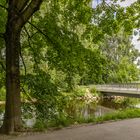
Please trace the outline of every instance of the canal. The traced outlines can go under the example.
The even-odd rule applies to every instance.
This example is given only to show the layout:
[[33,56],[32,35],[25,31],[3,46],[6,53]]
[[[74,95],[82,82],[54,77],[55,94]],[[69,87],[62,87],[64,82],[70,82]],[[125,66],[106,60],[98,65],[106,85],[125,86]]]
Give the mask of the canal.
[[[68,105],[63,106],[62,110],[59,112],[58,113],[58,109],[55,113],[57,117],[57,114],[63,114],[65,117],[65,115],[69,118],[73,119],[84,118],[85,120],[90,118],[94,118],[106,115],[107,114],[115,112],[118,110],[126,108],[138,107],[140,106],[139,101],[138,99],[129,98],[116,97],[105,99],[103,99],[103,98],[98,101],[85,102],[85,101],[78,100],[74,100],[67,104]],[[25,126],[30,128],[34,126],[38,118],[38,115],[36,111],[36,107],[34,105],[28,104],[23,104],[22,109],[22,119]],[[2,125],[2,122],[4,114],[4,105],[0,105],[0,125]],[[52,118],[50,117],[49,119],[51,120]],[[135,105],[134,103],[135,101]]]

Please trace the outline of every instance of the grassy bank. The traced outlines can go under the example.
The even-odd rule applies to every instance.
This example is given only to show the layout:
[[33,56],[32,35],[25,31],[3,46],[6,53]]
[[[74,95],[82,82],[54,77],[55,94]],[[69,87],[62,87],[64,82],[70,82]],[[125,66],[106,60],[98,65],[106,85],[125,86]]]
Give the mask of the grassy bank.
[[[41,131],[52,128],[52,129],[56,129],[73,125],[81,124],[86,123],[101,123],[114,120],[114,121],[132,118],[136,118],[140,117],[140,109],[132,108],[135,104],[139,104],[140,103],[139,99],[127,98],[121,97],[117,97],[106,99],[102,98],[101,94],[97,93],[95,88],[88,89],[85,87],[78,87],[77,89],[72,92],[64,92],[59,95],[55,96],[47,96],[39,102],[34,103],[36,104],[31,104],[28,102],[24,102],[22,105],[22,118],[25,118],[24,123],[25,127],[27,127],[26,122],[28,119],[34,121],[33,125],[31,126],[31,130],[36,131]],[[96,117],[95,112],[98,105],[104,106],[107,107],[112,108],[112,113],[107,113],[100,117]],[[4,110],[2,104],[1,106],[1,112]],[[102,99],[103,99],[106,104],[103,103]],[[85,113],[87,113],[87,114],[85,118]]]
[[50,122],[49,124],[45,125],[45,123],[42,119],[42,121],[38,121],[34,127],[34,130],[41,131],[48,129],[59,129],[65,127],[67,127],[71,125],[77,125],[85,123],[92,123],[94,124],[103,123],[107,121],[114,121],[127,119],[134,118],[139,118],[140,116],[140,109],[132,108],[130,109],[125,109],[117,111],[113,112],[115,113],[110,113],[106,115],[100,117],[96,117],[95,119],[95,117],[84,119],[86,118],[80,117],[75,119],[62,117],[63,118],[60,118],[56,121],[52,122],[54,123]]
[[125,109],[113,112],[114,113],[110,113],[103,116],[94,118],[95,117],[86,119],[83,118],[80,118],[76,120],[77,125],[78,124],[85,123],[96,123],[94,124],[98,123],[102,123],[107,121],[111,121],[115,120],[113,121],[120,120],[134,118],[139,118],[140,116],[140,109],[135,109],[137,108],[133,109],[134,108],[130,109]]
[[96,123],[100,122],[99,123],[106,121],[115,120],[120,120],[134,118],[139,118],[140,116],[140,109],[133,108],[131,109],[125,109],[117,111],[113,113],[108,114],[104,116],[96,118],[95,121]]
[[[97,93],[95,88],[92,88],[88,89],[85,87],[79,87],[74,91],[70,93],[62,93],[62,96],[58,101],[57,109],[58,111],[56,115],[51,117],[50,120],[42,119],[37,120],[34,126],[34,129],[37,130],[41,130],[53,128],[59,128],[66,127],[71,125],[75,125],[85,123],[102,123],[108,121],[115,120],[119,120],[132,118],[136,118],[140,117],[140,109],[132,108],[131,107],[131,106],[139,103],[139,100],[131,98],[118,97],[108,99],[110,100],[105,100],[106,103],[110,103],[108,107],[113,109],[117,109],[117,111],[113,111],[112,113],[107,114],[100,117],[96,117],[95,115],[87,116],[89,117],[84,117],[82,113],[81,115],[81,110],[86,107],[88,106],[89,109],[91,104],[91,110],[93,110],[95,111],[96,106],[100,105],[100,99],[102,98],[101,94]],[[117,106],[116,108],[113,106]]]

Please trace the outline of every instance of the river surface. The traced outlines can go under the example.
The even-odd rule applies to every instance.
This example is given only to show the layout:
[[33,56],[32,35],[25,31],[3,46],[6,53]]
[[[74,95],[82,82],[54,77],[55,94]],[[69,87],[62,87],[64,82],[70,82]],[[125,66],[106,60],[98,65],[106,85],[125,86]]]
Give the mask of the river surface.
[[[89,118],[102,116],[108,113],[114,112],[115,111],[114,109],[110,109],[110,108],[94,104],[95,103],[82,104],[76,103],[78,104],[73,107],[69,108],[69,111],[67,108],[67,112],[70,116],[75,117],[79,117],[79,116],[84,118],[87,119]],[[33,112],[34,116],[33,114],[31,118],[31,115],[30,117],[26,117],[24,118],[23,116],[22,120],[26,123],[24,124],[28,127],[32,127],[35,123],[36,121],[35,112]],[[2,122],[4,114],[4,107],[2,104],[0,107],[0,125],[2,125]]]
[[[72,118],[81,118],[81,117],[85,119],[86,119],[94,117],[95,119],[95,117],[99,117],[105,115],[109,113],[113,113],[114,112],[118,109],[120,109],[120,107],[116,107],[118,108],[112,106],[112,103],[108,102],[110,101],[105,101],[105,104],[102,102],[97,102],[99,103],[93,102],[88,103],[81,101],[77,102],[71,102],[69,106],[68,107],[64,109],[67,114]],[[24,109],[22,109],[23,114],[22,119],[27,127],[33,127],[36,122],[36,113],[34,109],[32,109],[32,113],[31,111],[29,116],[28,113],[28,108]],[[2,105],[0,105],[0,125],[2,125],[2,122],[4,114],[4,106]],[[108,105],[105,105],[106,103]],[[140,108],[140,105],[138,105],[139,106]],[[105,107],[106,106],[108,107]]]

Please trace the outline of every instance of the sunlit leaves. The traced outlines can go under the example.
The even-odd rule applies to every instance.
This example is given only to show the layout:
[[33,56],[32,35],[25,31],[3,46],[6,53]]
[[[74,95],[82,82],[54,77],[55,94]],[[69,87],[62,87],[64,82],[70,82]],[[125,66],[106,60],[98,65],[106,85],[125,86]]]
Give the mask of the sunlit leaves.
[[137,49],[135,49],[133,45],[131,43],[130,37],[126,34],[125,30],[122,29],[118,34],[114,34],[112,37],[108,36],[106,36],[104,41],[105,42],[101,43],[100,48],[102,51],[103,55],[104,55],[107,62],[105,68],[104,67],[105,73],[102,75],[106,75],[106,79],[103,79],[107,82],[126,82],[135,81],[139,79],[139,71],[137,63],[136,65],[137,60],[140,55],[140,54]]

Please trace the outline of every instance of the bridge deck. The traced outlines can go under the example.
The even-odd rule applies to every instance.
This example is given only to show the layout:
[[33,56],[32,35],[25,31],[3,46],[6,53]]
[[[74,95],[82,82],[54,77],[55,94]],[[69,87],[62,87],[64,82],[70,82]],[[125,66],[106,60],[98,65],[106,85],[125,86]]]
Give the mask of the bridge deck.
[[140,84],[136,83],[138,84],[126,84],[110,85],[96,85],[96,90],[106,95],[111,95],[120,96],[131,97],[140,98]]
[[98,89],[96,90],[106,95],[111,95],[120,96],[131,97],[140,98],[140,91],[128,90],[117,90],[119,89],[116,90],[112,89],[114,90],[110,89]]

